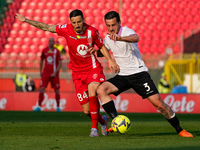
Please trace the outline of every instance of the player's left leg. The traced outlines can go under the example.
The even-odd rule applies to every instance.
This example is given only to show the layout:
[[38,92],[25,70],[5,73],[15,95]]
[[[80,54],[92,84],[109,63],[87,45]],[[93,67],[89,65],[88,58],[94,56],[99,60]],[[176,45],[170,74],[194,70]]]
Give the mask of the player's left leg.
[[40,87],[40,90],[38,98],[38,107],[32,111],[41,111],[41,108],[42,102],[44,98],[45,87]]
[[54,90],[55,94],[56,103],[57,105],[57,110],[56,108],[57,112],[61,112],[60,105],[60,91],[59,93],[60,83],[58,73],[56,76],[52,78],[53,77],[50,78],[51,86]]
[[180,125],[179,121],[177,117],[170,107],[170,106],[165,103],[164,102],[161,98],[159,94],[155,94],[153,95],[148,97],[147,99],[153,104],[155,108],[161,112],[165,118],[175,129],[178,134],[183,137],[193,137],[193,135],[188,132],[187,131],[182,129]]
[[100,108],[100,104],[97,95],[97,88],[99,87],[100,83],[105,81],[105,77],[103,73],[102,67],[99,67],[95,69],[90,71],[91,72],[87,73],[87,76],[88,92],[90,104],[90,113],[92,121],[92,128],[94,128],[98,129],[98,120],[101,124],[101,130],[103,135],[108,135],[107,124],[108,120],[108,116],[106,116],[106,115],[102,117],[99,112]]
[[55,89],[54,92],[55,90],[55,96],[57,107],[57,112],[61,112],[60,105],[60,94],[59,89]]
[[[99,114],[100,105],[98,99],[97,95],[96,97],[96,93],[97,87],[101,84],[98,82],[91,82],[90,84],[89,82],[88,88],[88,92],[90,104],[89,108],[92,121],[92,128],[94,128],[98,130],[98,126]],[[92,132],[91,133],[92,135]]]

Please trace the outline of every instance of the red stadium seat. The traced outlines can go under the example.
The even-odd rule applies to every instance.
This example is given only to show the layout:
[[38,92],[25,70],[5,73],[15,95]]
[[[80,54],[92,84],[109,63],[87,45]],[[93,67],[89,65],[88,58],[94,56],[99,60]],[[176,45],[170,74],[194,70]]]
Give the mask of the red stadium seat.
[[23,42],[27,44],[31,44],[32,43],[32,39],[28,37],[24,37],[26,38],[23,38]]
[[37,38],[41,38],[45,36],[45,32],[42,30],[37,30],[35,33],[35,34]]
[[65,1],[65,2],[62,3],[63,7],[66,9],[70,9],[71,7],[70,3]]
[[38,51],[39,53],[39,49],[38,45],[30,45],[30,50],[28,51],[36,54]]
[[24,1],[21,3],[21,9],[25,9],[24,10],[28,8],[29,7],[28,2]]
[[43,16],[41,20],[41,22],[48,24],[50,24],[52,22],[50,16]]
[[189,28],[191,29],[195,29],[196,27],[196,23],[194,22],[189,22]]
[[199,24],[200,16],[199,15],[195,15],[194,17],[193,15],[193,21]]
[[6,44],[4,48],[4,52],[6,53],[10,53],[12,50],[11,45],[10,44]]
[[166,26],[166,30],[170,30],[173,29],[173,23],[171,22],[167,22],[165,28]]
[[32,9],[28,8],[25,13],[25,16],[30,19],[32,19],[33,18],[34,10],[35,9]]
[[18,34],[19,37],[23,38],[27,36],[27,31],[22,29],[22,30],[19,31]]
[[[18,44],[22,41],[27,44],[32,44],[31,38],[35,38],[37,37],[42,38],[36,45],[46,46],[48,43],[48,37],[53,36],[56,34],[47,33],[49,34],[43,33],[36,28],[30,25],[25,23],[21,23],[17,20],[15,20],[14,15],[17,11],[23,15],[31,19],[49,24],[62,24],[69,23],[69,18],[68,16],[71,11],[76,8],[83,10],[85,18],[86,23],[93,25],[98,29],[101,35],[106,35],[107,30],[104,24],[103,26],[103,17],[108,11],[113,10],[118,11],[119,6],[119,2],[112,0],[109,1],[105,0],[100,1],[98,0],[84,0],[86,1],[79,0],[75,1],[71,0],[41,0],[22,0],[17,0],[12,3],[12,5],[9,5],[10,10],[6,12],[7,16],[4,20],[4,25],[1,29],[1,36],[6,37],[0,40],[1,45],[0,52],[2,48],[6,43],[13,44],[19,39],[13,40],[17,37],[21,38]],[[148,0],[134,0],[136,1],[128,0],[123,0],[122,9],[122,25],[130,27],[137,32],[140,37],[140,41],[139,45],[142,46],[140,43],[145,42],[145,38],[148,36],[152,38],[152,42],[165,44],[173,42],[177,37],[185,31],[192,29],[196,29],[200,19],[199,15],[199,10],[200,2],[188,0],[184,1],[178,0],[179,1],[169,0],[168,1],[162,0],[158,1]],[[12,45],[6,46],[5,50],[10,51]],[[167,34],[163,33],[161,35],[160,31],[168,31]],[[168,40],[161,38],[165,35],[168,39]],[[150,47],[148,51],[152,51],[154,48]],[[144,47],[141,47],[141,50],[144,51]],[[150,40],[146,40],[149,45]],[[97,17],[96,14],[100,14]],[[6,30],[10,28],[11,30]],[[19,8],[17,7],[22,6]]]
[[9,45],[13,45],[15,42],[15,36],[14,38],[10,36],[10,37],[7,38],[7,42]]
[[165,23],[163,22],[158,22],[157,27],[158,30],[163,31],[161,30],[165,29]]
[[52,16],[57,17],[58,17],[59,13],[59,10],[55,9],[53,9],[50,11],[50,15],[48,16],[54,17]]
[[31,1],[29,4],[29,8],[33,10],[37,9],[38,7],[37,3],[35,1]]
[[13,45],[12,48],[12,52],[19,53],[21,49],[20,45],[16,44],[17,45]]
[[41,2],[40,0],[37,4],[37,8],[35,9],[38,9],[42,10],[46,9],[46,2],[43,0]]
[[32,38],[30,37],[35,37],[35,32],[31,30],[27,31],[27,37]]
[[152,44],[158,44],[156,45],[160,44],[160,37],[158,36],[153,36],[152,42],[154,43]]
[[153,21],[156,23],[160,23],[161,21],[161,17],[159,15],[155,15],[153,18]]
[[30,49],[28,45],[22,45],[21,47],[21,51],[19,52],[26,53],[30,52]]
[[18,37],[18,33],[17,30],[11,30],[10,33],[10,37]]
[[6,69],[11,69],[15,67],[15,60],[11,59],[8,59],[6,62]]
[[189,27],[188,22],[184,22],[181,24],[181,28],[184,30],[187,30]]

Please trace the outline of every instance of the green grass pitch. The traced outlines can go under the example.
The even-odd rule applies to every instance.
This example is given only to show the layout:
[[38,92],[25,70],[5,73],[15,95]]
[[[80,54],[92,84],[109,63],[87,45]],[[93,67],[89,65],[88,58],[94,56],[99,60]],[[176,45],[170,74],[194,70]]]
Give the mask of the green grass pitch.
[[[182,127],[192,133],[195,137],[191,138],[184,138],[179,136],[161,114],[123,113],[125,115],[131,120],[131,129],[127,133],[122,135],[117,133],[113,133],[106,137],[101,135],[100,126],[99,127],[99,137],[95,137],[93,138],[89,137],[91,125],[91,121],[81,112],[71,113],[73,112],[36,112],[4,111],[0,111],[0,150],[200,150],[200,114],[177,114]],[[109,120],[109,127],[112,121]]]

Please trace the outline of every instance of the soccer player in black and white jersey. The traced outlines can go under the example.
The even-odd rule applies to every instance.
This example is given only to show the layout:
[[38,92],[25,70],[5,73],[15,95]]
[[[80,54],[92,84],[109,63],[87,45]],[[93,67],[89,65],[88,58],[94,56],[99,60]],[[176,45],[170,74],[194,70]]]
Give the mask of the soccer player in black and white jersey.
[[[104,40],[104,44],[108,50],[112,50],[115,59],[120,69],[119,73],[115,76],[102,83],[98,88],[97,92],[100,100],[105,111],[113,118],[118,115],[113,101],[109,95],[112,94],[117,95],[128,89],[133,88],[136,93],[140,95],[143,99],[147,98],[151,102],[155,108],[161,112],[166,119],[175,129],[180,136],[185,137],[193,137],[193,135],[180,127],[179,121],[175,114],[172,110],[161,98],[158,91],[151,78],[148,72],[148,69],[145,64],[141,57],[137,42],[139,41],[139,38],[135,31],[127,27],[123,27],[119,24],[121,24],[120,18],[118,13],[114,11],[110,11],[104,16],[104,20],[108,30],[108,34]],[[112,132],[112,128],[110,128],[109,131]]]

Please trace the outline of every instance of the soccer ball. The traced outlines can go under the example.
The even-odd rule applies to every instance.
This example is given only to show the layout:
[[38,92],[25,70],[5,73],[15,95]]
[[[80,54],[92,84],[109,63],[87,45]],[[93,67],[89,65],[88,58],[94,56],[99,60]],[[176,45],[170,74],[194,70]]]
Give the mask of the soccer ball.
[[131,122],[130,122],[129,118],[123,115],[119,115],[113,119],[111,123],[111,126],[114,132],[121,133],[121,134],[125,133],[129,130],[131,126]]

